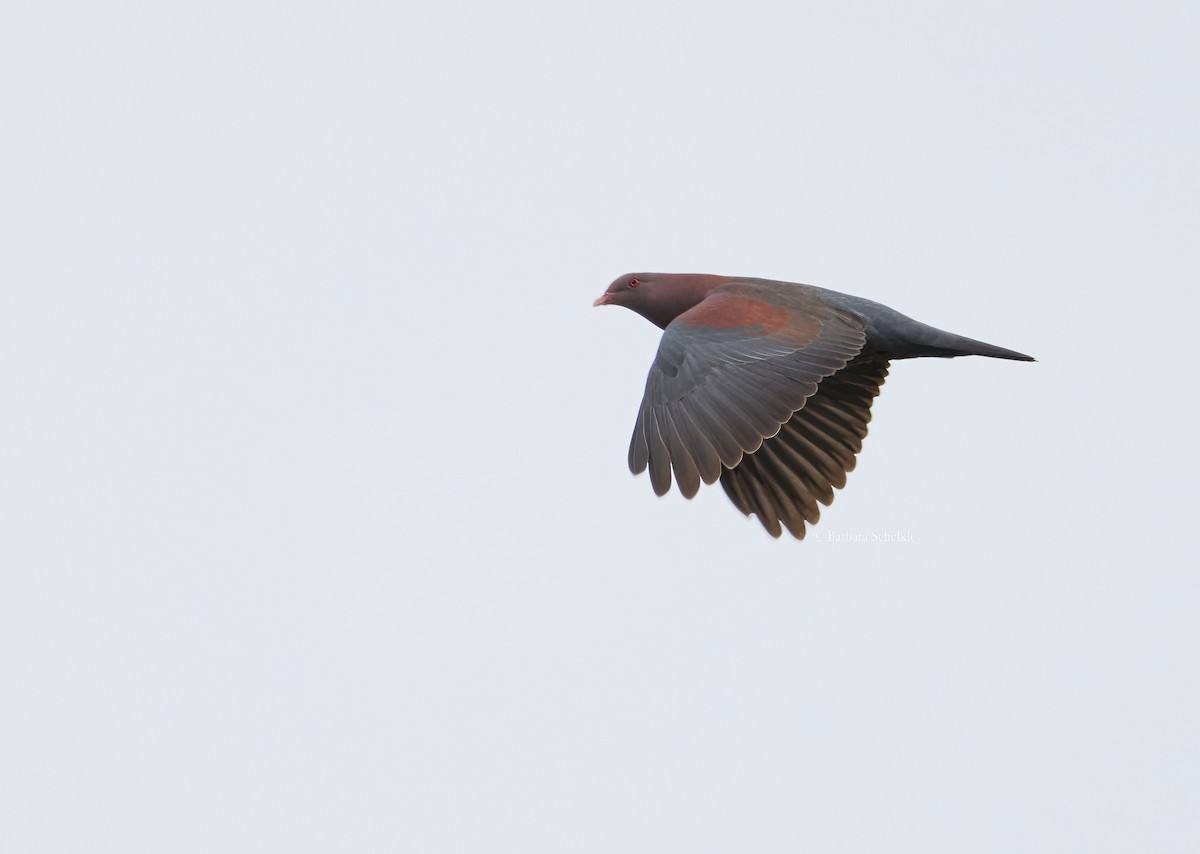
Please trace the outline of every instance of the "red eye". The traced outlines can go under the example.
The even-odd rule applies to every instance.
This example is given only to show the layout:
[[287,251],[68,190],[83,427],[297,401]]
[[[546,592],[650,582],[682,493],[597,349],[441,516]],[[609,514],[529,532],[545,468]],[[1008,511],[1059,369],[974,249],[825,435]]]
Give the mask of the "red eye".
[[628,283],[628,288],[635,288],[639,286],[640,282],[637,278],[632,278]]

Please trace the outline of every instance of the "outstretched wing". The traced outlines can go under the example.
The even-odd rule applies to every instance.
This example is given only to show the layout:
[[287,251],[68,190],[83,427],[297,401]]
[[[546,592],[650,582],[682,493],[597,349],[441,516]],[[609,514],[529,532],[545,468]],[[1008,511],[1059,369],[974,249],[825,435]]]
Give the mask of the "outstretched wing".
[[853,314],[831,305],[802,287],[785,288],[754,282],[735,282],[715,289],[700,303],[668,324],[649,374],[629,452],[629,465],[635,475],[649,468],[654,491],[661,496],[671,488],[672,470],[682,493],[690,499],[697,493],[701,480],[711,484],[778,433],[816,392],[821,382],[846,366],[864,347],[865,335],[861,321]]
[[755,452],[744,456],[736,467],[724,470],[720,482],[734,505],[746,515],[754,514],[773,537],[781,536],[781,523],[796,539],[805,537],[805,523],[815,524],[819,517],[818,502],[827,506],[833,501],[833,489],[844,487],[847,473],[853,470],[871,417],[870,407],[888,373],[888,361],[869,357],[857,359],[820,382],[816,394]]

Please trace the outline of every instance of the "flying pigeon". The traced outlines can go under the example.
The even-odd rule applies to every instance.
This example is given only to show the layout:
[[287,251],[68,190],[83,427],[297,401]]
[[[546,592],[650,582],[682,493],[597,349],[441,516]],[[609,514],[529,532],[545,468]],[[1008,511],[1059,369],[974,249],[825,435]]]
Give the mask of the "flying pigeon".
[[733,504],[746,516],[753,514],[774,538],[785,529],[799,540],[819,518],[819,504],[829,505],[853,468],[867,432],[871,405],[887,376],[891,360],[974,355],[1033,362],[1027,355],[935,329],[873,301],[808,285],[764,279],[695,274],[636,273],[619,276],[593,304],[626,306],[665,331],[649,373],[627,458],[634,475],[649,469],[652,487],[659,496],[669,491],[673,475],[683,496],[691,499],[703,483],[720,482]]

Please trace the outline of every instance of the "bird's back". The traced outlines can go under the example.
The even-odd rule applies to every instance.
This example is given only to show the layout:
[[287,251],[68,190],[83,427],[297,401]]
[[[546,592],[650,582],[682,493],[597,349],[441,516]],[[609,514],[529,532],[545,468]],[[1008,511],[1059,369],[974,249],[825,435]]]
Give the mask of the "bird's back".
[[885,305],[863,298],[809,285],[774,281],[776,286],[801,288],[814,295],[859,317],[864,325],[869,349],[889,359],[903,359],[925,357],[951,357],[973,355],[1024,361],[1035,361],[1032,357],[1018,352],[938,329],[915,320]]

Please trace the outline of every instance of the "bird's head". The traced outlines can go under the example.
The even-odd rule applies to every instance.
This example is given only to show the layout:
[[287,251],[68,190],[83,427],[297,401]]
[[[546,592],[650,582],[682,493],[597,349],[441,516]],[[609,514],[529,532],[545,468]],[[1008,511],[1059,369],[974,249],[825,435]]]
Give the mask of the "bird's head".
[[661,328],[665,328],[675,317],[698,304],[714,288],[729,281],[729,277],[697,274],[632,273],[618,277],[594,303],[595,306],[608,305],[621,305],[634,311]]

